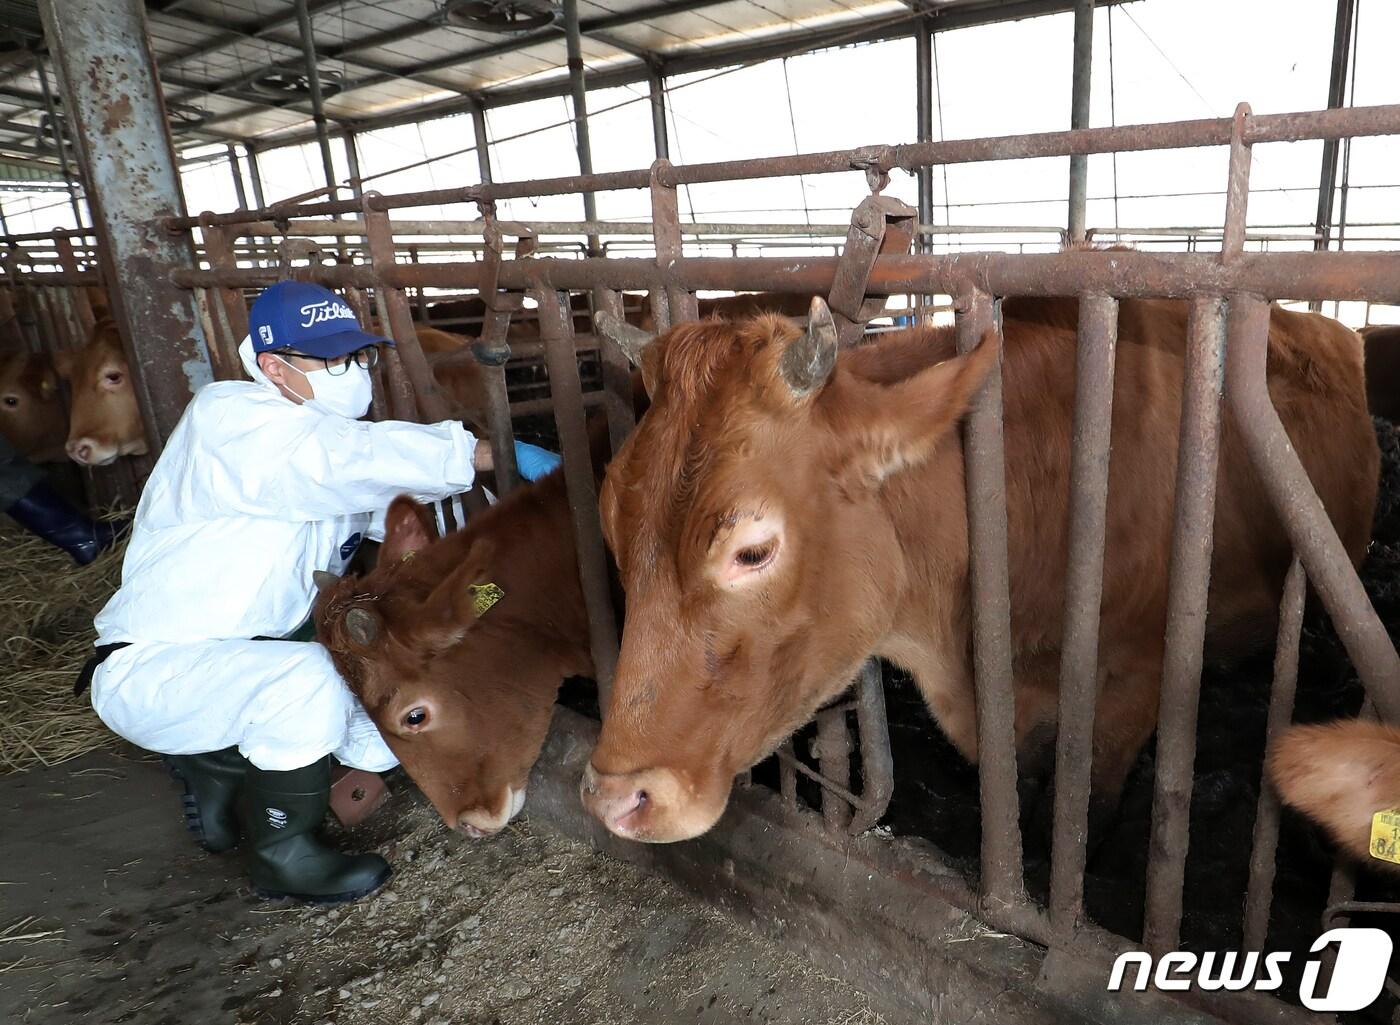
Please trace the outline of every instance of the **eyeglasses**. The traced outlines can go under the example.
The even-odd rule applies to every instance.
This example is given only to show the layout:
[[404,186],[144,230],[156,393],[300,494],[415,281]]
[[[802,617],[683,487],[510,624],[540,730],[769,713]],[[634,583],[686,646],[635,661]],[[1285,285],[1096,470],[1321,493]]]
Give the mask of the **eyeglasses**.
[[313,361],[319,361],[330,376],[344,376],[352,362],[366,371],[373,369],[378,363],[379,355],[378,346],[367,346],[344,356],[332,358],[317,357],[293,351],[287,351],[286,356]]

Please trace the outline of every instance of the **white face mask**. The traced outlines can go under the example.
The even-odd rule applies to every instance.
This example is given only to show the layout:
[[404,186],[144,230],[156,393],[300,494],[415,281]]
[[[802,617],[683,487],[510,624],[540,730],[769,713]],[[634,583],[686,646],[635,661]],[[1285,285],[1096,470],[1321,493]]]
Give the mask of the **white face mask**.
[[352,361],[345,371],[333,377],[327,369],[303,371],[274,354],[277,359],[285,365],[303,375],[312,389],[314,398],[303,400],[303,405],[327,415],[336,415],[351,419],[360,419],[368,411],[372,397],[372,382],[368,371]]

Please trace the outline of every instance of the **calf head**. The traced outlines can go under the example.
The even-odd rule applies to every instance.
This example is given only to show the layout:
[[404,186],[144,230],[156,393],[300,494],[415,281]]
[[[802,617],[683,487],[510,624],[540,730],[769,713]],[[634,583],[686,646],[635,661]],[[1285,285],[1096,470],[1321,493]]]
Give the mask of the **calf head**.
[[69,382],[71,395],[71,417],[66,448],[70,459],[84,466],[105,466],[122,456],[147,454],[148,442],[127,359],[114,321],[108,319],[96,323],[86,345],[76,352],[61,353],[56,361],[58,372]]
[[585,806],[619,836],[657,842],[687,839],[708,830],[723,812],[734,775],[764,757],[846,685],[891,624],[904,582],[900,540],[881,496],[894,477],[925,460],[948,434],[996,358],[995,346],[985,343],[972,353],[934,364],[933,346],[910,346],[916,357],[891,366],[837,354],[834,324],[824,302],[813,301],[807,331],[771,314],[740,323],[702,322],[681,325],[645,348],[640,358],[653,405],[608,468],[600,498],[602,522],[627,595],[623,641],[601,735],[581,785]]
[[53,363],[47,355],[18,351],[0,361],[0,431],[17,452],[36,462],[62,462],[65,458],[64,441],[69,425]]
[[392,504],[386,516],[386,534],[375,570],[359,578],[318,575],[321,592],[314,612],[318,635],[344,679],[369,712],[391,750],[449,826],[475,838],[498,832],[523,807],[529,774],[543,744],[562,677],[591,670],[574,664],[526,599],[531,561],[491,509],[466,530],[435,541],[426,508],[403,496]]

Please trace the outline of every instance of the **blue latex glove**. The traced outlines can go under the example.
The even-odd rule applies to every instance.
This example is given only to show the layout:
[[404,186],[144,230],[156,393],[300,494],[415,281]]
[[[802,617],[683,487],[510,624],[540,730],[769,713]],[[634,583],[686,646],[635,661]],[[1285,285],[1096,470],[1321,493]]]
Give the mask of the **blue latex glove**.
[[562,461],[559,455],[537,446],[518,441],[514,443],[515,458],[520,476],[529,481],[534,481],[548,474],[560,466]]

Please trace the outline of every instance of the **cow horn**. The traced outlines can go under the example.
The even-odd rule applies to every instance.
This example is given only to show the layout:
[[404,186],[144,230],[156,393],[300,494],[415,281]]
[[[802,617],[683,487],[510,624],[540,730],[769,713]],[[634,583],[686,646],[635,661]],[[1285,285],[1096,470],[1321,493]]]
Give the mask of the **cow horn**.
[[313,582],[319,591],[324,591],[333,587],[338,583],[341,578],[336,574],[322,570],[313,570]]
[[368,646],[374,643],[379,634],[380,626],[379,617],[371,611],[361,607],[354,607],[347,612],[345,618],[346,629],[353,641],[362,646]]
[[785,380],[796,396],[803,397],[822,387],[834,368],[838,343],[836,327],[828,305],[820,296],[812,298],[809,310],[809,323],[805,333],[788,345],[781,358],[781,370]]
[[616,316],[607,312],[598,312],[595,317],[595,326],[599,333],[619,347],[634,366],[640,366],[644,349],[654,340],[654,336]]

